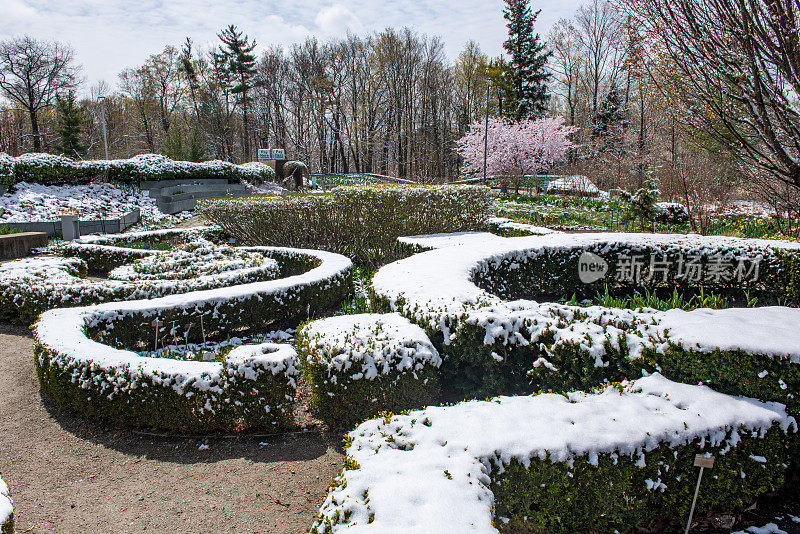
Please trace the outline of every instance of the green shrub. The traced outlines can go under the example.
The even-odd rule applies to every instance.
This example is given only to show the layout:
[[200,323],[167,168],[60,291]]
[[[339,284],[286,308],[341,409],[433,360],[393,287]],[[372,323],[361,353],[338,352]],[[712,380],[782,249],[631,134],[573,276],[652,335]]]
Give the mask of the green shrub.
[[228,162],[216,160],[199,163],[183,161],[174,161],[164,156],[155,154],[146,154],[138,155],[126,160],[111,160],[81,161],[62,156],[40,153],[30,153],[14,158],[0,153],[0,183],[9,186],[18,182],[38,183],[44,185],[55,185],[87,183],[104,175],[112,182],[126,184],[139,184],[144,181],[154,181],[184,179],[224,179],[232,183],[248,182],[256,184],[275,180],[275,173],[269,166],[256,162],[238,165]]
[[[646,466],[637,466],[635,459],[625,456],[600,454],[596,465],[587,462],[585,457],[576,458],[572,467],[562,462],[533,458],[528,468],[514,458],[490,484],[495,498],[495,515],[512,519],[505,528],[514,533],[514,528],[535,532],[561,533],[628,532],[655,519],[680,520],[688,516],[699,470],[693,466],[695,453],[701,449],[716,456],[714,468],[704,474],[697,514],[713,511],[740,511],[751,504],[757,496],[781,487],[784,480],[785,467],[791,453],[784,442],[786,434],[774,426],[764,437],[745,435],[736,447],[704,447],[700,438],[684,446],[672,448],[663,444],[647,453]],[[751,457],[764,457],[767,463],[755,462]],[[658,481],[658,487],[653,487],[653,481]]]
[[153,347],[156,339],[179,335],[187,345],[265,330],[270,324],[302,319],[313,310],[332,309],[352,291],[350,274],[352,263],[344,257],[322,252],[276,249],[274,253],[282,265],[283,279],[189,293],[145,301],[114,302],[92,307],[50,310],[42,315],[33,327],[35,362],[42,390],[61,406],[92,418],[100,418],[120,425],[147,426],[190,432],[225,430],[236,431],[249,428],[285,429],[291,418],[294,380],[293,363],[277,370],[272,363],[229,362],[232,352],[221,364],[142,358],[132,351],[143,351]]
[[[40,343],[37,336],[34,351],[35,364],[42,391],[59,405],[90,419],[98,419],[120,426],[149,427],[184,433],[238,432],[250,429],[266,429],[272,431],[283,431],[293,428],[293,404],[297,363],[288,357],[279,364],[237,360],[232,362],[226,357],[218,370],[216,363],[176,362],[166,359],[157,366],[159,370],[152,372],[132,357],[129,362],[115,365],[70,357]],[[193,367],[187,373],[187,363]]]
[[243,244],[281,246],[316,249],[339,253],[352,258],[358,265],[377,266],[402,256],[403,252],[396,241],[399,236],[442,232],[476,230],[482,228],[487,215],[490,198],[488,188],[473,186],[358,186],[338,188],[327,194],[306,194],[277,197],[234,198],[201,201],[199,210],[212,222]]
[[786,436],[797,432],[797,424],[782,406],[717,393],[705,387],[672,382],[657,374],[623,385],[609,385],[594,391],[493,398],[486,401],[470,401],[367,420],[350,433],[345,440],[347,458],[343,472],[333,483],[311,530],[318,533],[352,529],[362,531],[487,531],[493,526],[533,532],[628,532],[655,519],[683,519],[689,511],[698,472],[693,463],[696,453],[715,455],[715,466],[705,473],[698,509],[700,514],[716,511],[740,511],[760,495],[782,487],[785,470],[793,451]]
[[303,373],[311,387],[311,410],[316,417],[332,427],[349,426],[385,411],[394,412],[420,407],[434,402],[438,394],[438,367],[442,362],[423,330],[396,314],[361,314],[328,318],[309,323],[298,331],[297,346],[301,358]]

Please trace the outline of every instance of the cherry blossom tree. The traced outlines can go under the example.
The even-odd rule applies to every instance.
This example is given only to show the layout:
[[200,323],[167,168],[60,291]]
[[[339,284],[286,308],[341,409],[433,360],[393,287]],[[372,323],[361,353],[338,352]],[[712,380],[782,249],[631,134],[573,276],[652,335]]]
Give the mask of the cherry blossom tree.
[[[568,138],[577,128],[565,126],[563,117],[555,117],[509,122],[499,118],[489,119],[486,158],[487,176],[505,178],[518,190],[520,184],[526,175],[533,175],[549,168],[553,163],[563,160],[567,150],[573,144]],[[458,152],[464,159],[466,172],[482,176],[484,161],[484,122],[478,121],[471,125],[467,133],[457,141]]]

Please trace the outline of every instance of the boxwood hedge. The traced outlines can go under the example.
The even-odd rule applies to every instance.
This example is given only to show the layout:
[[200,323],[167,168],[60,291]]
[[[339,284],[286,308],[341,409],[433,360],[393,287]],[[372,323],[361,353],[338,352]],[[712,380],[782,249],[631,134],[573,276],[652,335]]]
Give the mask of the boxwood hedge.
[[397,314],[360,314],[326,318],[308,323],[298,331],[297,346],[302,362],[303,373],[311,387],[311,409],[315,416],[332,427],[350,426],[384,411],[397,411],[424,406],[434,402],[438,395],[438,367],[442,361],[422,329]]
[[64,156],[41,153],[27,153],[15,158],[0,154],[0,181],[7,186],[20,182],[37,183],[45,185],[56,185],[86,183],[105,175],[111,182],[129,184],[139,184],[144,181],[154,181],[184,179],[224,179],[232,183],[246,182],[255,183],[274,181],[275,177],[274,171],[268,166],[257,162],[239,165],[217,160],[199,163],[172,160],[164,156],[155,154],[141,154],[125,160],[97,160],[89,161],[73,160]]
[[245,198],[233,198],[202,201],[199,209],[210,221],[243,244],[297,247],[331,251],[351,257],[356,263],[375,267],[402,256],[405,252],[396,241],[399,236],[451,231],[468,231],[482,228],[487,217],[490,200],[489,189],[478,186],[353,186],[338,188],[328,193]]
[[247,428],[284,429],[290,422],[296,364],[287,356],[277,363],[264,354],[235,359],[230,355],[222,362],[190,362],[164,358],[142,357],[136,353],[153,347],[157,337],[178,336],[187,344],[266,330],[271,325],[308,317],[312,311],[334,308],[352,289],[350,259],[330,253],[289,249],[271,249],[275,257],[281,257],[286,278],[138,301],[115,302],[80,308],[53,309],[44,313],[33,327],[35,362],[42,390],[64,408],[122,425],[145,426],[192,432],[222,430],[237,431]]

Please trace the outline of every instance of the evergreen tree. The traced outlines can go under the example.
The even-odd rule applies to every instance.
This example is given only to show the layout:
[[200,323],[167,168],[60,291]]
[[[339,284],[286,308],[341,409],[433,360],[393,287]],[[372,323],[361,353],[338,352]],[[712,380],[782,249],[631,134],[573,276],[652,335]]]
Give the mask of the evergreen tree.
[[197,125],[194,125],[190,133],[186,153],[186,157],[187,161],[196,162],[201,162],[206,160],[205,148],[202,133]]
[[230,25],[217,35],[224,45],[220,50],[225,57],[233,82],[231,93],[237,95],[242,107],[244,160],[250,161],[250,146],[249,123],[250,92],[253,87],[256,73],[256,58],[253,52],[257,43],[237,29],[235,25]]
[[174,125],[169,131],[165,139],[162,150],[165,156],[176,161],[186,161],[186,153],[184,149],[183,134],[180,127]]
[[65,94],[56,94],[56,110],[58,123],[56,130],[60,137],[60,143],[54,147],[60,153],[70,157],[81,157],[85,154],[88,147],[81,143],[81,138],[84,131],[83,127],[86,121],[83,110],[77,104],[74,90],[70,90]]
[[622,189],[617,190],[618,193],[625,210],[622,219],[625,224],[639,219],[641,230],[646,231],[659,214],[659,209],[657,205],[658,198],[660,194],[659,181],[652,168],[648,168],[643,186],[632,194]]
[[591,137],[596,138],[621,137],[622,131],[627,125],[627,110],[624,109],[620,93],[615,82],[613,82],[606,97],[601,103],[593,121]]
[[546,69],[547,62],[552,53],[541,40],[539,34],[534,32],[534,24],[540,11],[532,12],[529,4],[530,0],[505,0],[504,17],[507,21],[509,38],[504,42],[504,47],[511,58],[510,62],[514,92],[514,101],[505,106],[505,115],[517,120],[536,117],[544,114],[548,108],[549,95],[547,83],[552,75]]

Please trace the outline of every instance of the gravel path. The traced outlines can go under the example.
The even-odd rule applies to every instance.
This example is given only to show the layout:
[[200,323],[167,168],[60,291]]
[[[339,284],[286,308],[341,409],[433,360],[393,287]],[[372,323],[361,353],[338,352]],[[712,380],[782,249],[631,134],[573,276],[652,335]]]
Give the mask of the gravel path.
[[124,430],[108,429],[62,412],[40,394],[32,359],[32,341],[26,329],[0,324],[0,472],[8,483],[15,501],[16,533],[73,532],[193,532],[300,533],[310,526],[331,479],[342,468],[341,435],[316,432],[275,437],[207,438],[162,437]]

